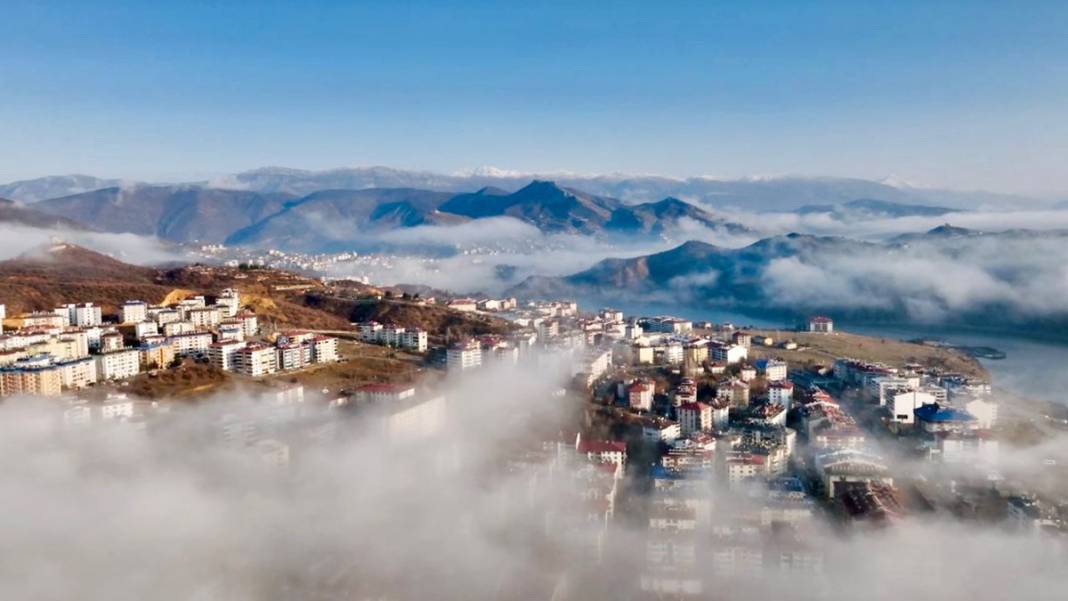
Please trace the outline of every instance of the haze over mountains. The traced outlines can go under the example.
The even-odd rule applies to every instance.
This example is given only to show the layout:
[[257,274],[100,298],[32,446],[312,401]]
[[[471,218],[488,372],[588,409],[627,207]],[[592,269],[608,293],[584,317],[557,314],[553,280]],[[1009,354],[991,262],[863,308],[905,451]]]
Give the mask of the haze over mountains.
[[[1060,259],[1068,253],[1068,211],[1030,199],[980,193],[942,193],[861,180],[822,178],[782,178],[727,181],[618,176],[583,177],[557,173],[557,181],[524,179],[528,175],[490,171],[448,175],[380,168],[313,171],[262,169],[211,182],[165,185],[124,183],[43,200],[36,197],[46,192],[115,182],[79,177],[15,183],[1,188],[21,194],[22,204],[0,202],[0,224],[46,232],[83,230],[97,236],[140,236],[169,243],[212,243],[300,252],[382,251],[414,257],[392,265],[384,283],[426,284],[463,292],[491,290],[525,295],[626,297],[797,313],[816,311],[881,319],[988,321],[994,316],[1017,323],[1068,323],[1061,299],[1068,296],[1068,277]],[[425,267],[419,262],[427,255],[457,260]],[[478,260],[465,258],[466,249],[477,249]],[[123,247],[128,240],[109,240],[113,247]]]
[[418,226],[451,225],[493,217],[509,217],[534,226],[539,232],[590,235],[620,234],[650,236],[668,235],[682,222],[733,233],[746,232],[747,227],[731,223],[701,208],[676,199],[630,205],[613,198],[597,196],[544,181],[535,181],[512,193],[490,188],[464,194],[408,188],[371,188],[359,190],[321,190],[299,198],[284,192],[263,192],[180,185],[138,185],[106,188],[32,203],[34,212],[60,216],[77,216],[80,221],[102,231],[149,235],[176,242],[243,244],[303,251],[320,251],[336,246],[351,248],[373,233]]
[[625,259],[606,259],[588,269],[563,277],[530,277],[509,292],[524,297],[579,297],[651,302],[679,302],[691,306],[718,306],[800,317],[814,311],[872,320],[981,324],[988,327],[1041,326],[1063,331],[1068,327],[1068,307],[1061,301],[1068,292],[1068,274],[1061,258],[1068,255],[1068,231],[1009,230],[1001,232],[984,232],[942,225],[925,233],[904,235],[886,242],[867,242],[847,238],[793,234],[769,237],[740,248],[725,248],[693,240],[666,251]]
[[[627,203],[646,202],[670,197],[717,206],[733,206],[755,211],[793,210],[806,205],[839,204],[858,199],[869,199],[970,209],[985,207],[1016,207],[1049,204],[1043,200],[1010,194],[921,188],[894,181],[876,181],[853,178],[785,176],[729,179],[706,177],[671,178],[662,176],[617,174],[587,175],[564,172],[537,173],[481,168],[458,174],[448,174],[374,166],[313,171],[280,167],[266,167],[218,177],[209,181],[175,182],[205,187],[281,193],[301,197],[316,191],[336,189],[407,188],[461,193],[488,187],[514,192],[534,180],[551,180],[566,188],[579,189],[589,194],[617,198]],[[43,177],[0,185],[0,196],[23,202],[32,202],[109,187],[132,185],[136,182],[79,175]]]

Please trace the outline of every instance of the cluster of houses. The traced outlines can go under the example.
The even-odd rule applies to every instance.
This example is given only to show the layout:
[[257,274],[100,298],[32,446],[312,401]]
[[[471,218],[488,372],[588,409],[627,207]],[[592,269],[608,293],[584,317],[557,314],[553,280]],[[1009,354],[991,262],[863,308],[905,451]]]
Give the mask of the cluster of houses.
[[426,352],[428,347],[428,333],[424,330],[417,328],[407,328],[391,325],[386,325],[373,321],[355,323],[359,339],[363,342],[401,348],[415,352]]
[[280,337],[270,346],[255,341],[259,328],[256,313],[242,309],[240,293],[233,289],[225,289],[209,302],[205,296],[192,296],[167,305],[151,305],[143,301],[129,300],[120,305],[118,315],[106,320],[101,307],[92,303],[67,304],[50,311],[35,311],[8,318],[0,304],[4,330],[0,340],[0,395],[29,394],[56,396],[67,390],[79,390],[97,382],[125,380],[143,371],[169,367],[182,358],[208,360],[221,369],[256,376],[287,369],[298,369],[311,363],[337,360],[336,339],[305,334]]

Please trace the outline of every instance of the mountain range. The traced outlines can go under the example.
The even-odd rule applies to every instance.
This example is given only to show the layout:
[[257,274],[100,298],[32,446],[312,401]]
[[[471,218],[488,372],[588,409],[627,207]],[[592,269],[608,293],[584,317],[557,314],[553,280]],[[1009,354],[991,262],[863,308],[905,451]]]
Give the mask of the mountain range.
[[338,245],[351,249],[369,236],[389,230],[426,225],[450,225],[493,217],[510,217],[531,225],[543,232],[604,236],[619,235],[666,236],[687,223],[735,234],[747,231],[744,226],[728,222],[706,210],[674,198],[628,206],[614,198],[593,195],[546,181],[534,181],[514,192],[487,187],[473,193],[454,193],[408,188],[372,188],[360,190],[321,190],[299,197],[283,192],[262,192],[181,185],[133,185],[106,188],[31,203],[24,209],[45,215],[70,217],[103,232],[128,232],[178,242],[223,243],[318,252]]
[[[699,177],[677,178],[652,175],[587,175],[563,172],[552,173],[522,172],[482,168],[463,173],[449,174],[375,166],[313,171],[280,167],[267,167],[222,176],[206,181],[174,182],[201,187],[279,193],[299,198],[321,190],[381,188],[407,188],[459,193],[490,187],[513,193],[533,180],[552,180],[562,187],[581,190],[593,195],[615,198],[630,204],[673,197],[714,207],[732,207],[750,211],[792,211],[807,205],[836,205],[860,199],[882,200],[895,203],[941,206],[959,209],[996,208],[1014,208],[1048,206],[1049,202],[1025,196],[978,191],[962,191],[918,187],[895,181],[877,181],[852,178],[786,176],[777,177],[729,178]],[[0,196],[22,202],[30,202],[123,185],[123,180],[98,178],[83,175],[45,177],[0,185]]]

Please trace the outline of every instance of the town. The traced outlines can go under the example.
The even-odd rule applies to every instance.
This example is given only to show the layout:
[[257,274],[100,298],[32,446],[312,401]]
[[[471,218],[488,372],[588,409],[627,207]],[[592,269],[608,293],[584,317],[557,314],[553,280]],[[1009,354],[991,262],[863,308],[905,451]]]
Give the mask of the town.
[[[129,299],[111,316],[89,301],[4,318],[0,394],[59,397],[67,426],[145,421],[162,406],[123,392],[123,380],[200,363],[251,383],[347,360],[338,351],[339,336],[358,344],[397,349],[422,361],[422,378],[410,382],[376,381],[343,390],[307,390],[295,380],[276,379],[253,395],[259,402],[293,411],[319,409],[314,427],[338,428],[342,415],[385,436],[389,444],[419,444],[437,434],[463,400],[446,392],[451,383],[476,381],[489,370],[542,366],[547,378],[557,377],[545,358],[562,359],[564,370],[554,403],[570,403],[574,419],[535,429],[505,455],[507,472],[536,480],[562,478],[573,503],[572,530],[589,566],[622,561],[612,541],[637,527],[641,542],[633,584],[648,595],[686,597],[783,576],[821,591],[827,558],[819,536],[828,529],[889,528],[910,516],[945,511],[964,521],[1054,538],[1065,534],[1068,494],[1060,485],[1038,489],[999,470],[1001,402],[976,362],[950,350],[908,344],[895,363],[826,353],[862,338],[838,330],[831,318],[815,315],[795,329],[771,331],[664,316],[629,317],[612,308],[589,314],[568,300],[519,302],[513,298],[398,299],[396,303],[436,304],[453,313],[491,316],[510,325],[505,333],[452,339],[399,323],[357,322],[335,336],[300,330],[263,332],[238,290],[230,288],[212,297],[192,295],[155,305]],[[225,413],[216,427],[217,437],[283,468],[300,448],[274,427]],[[106,394],[83,398],[83,393],[102,386]],[[556,500],[546,503],[545,512],[558,512]]]

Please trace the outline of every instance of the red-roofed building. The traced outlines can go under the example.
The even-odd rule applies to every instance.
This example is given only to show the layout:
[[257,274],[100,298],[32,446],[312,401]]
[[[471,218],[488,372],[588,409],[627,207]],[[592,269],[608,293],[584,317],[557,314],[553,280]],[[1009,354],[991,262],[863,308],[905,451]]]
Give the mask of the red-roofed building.
[[808,326],[808,330],[811,332],[824,333],[829,334],[834,332],[834,323],[829,317],[823,316],[814,316],[809,319]]
[[627,386],[627,393],[628,403],[631,409],[642,411],[650,411],[652,407],[655,387],[652,383],[640,380],[638,380]]
[[682,436],[687,436],[694,432],[709,432],[714,428],[713,415],[713,408],[709,405],[699,402],[691,402],[680,405],[677,409],[677,414]]
[[588,460],[603,463],[621,464],[625,463],[627,454],[626,443],[619,441],[612,441],[593,439],[584,439],[580,434],[576,439],[576,451],[587,456]]

